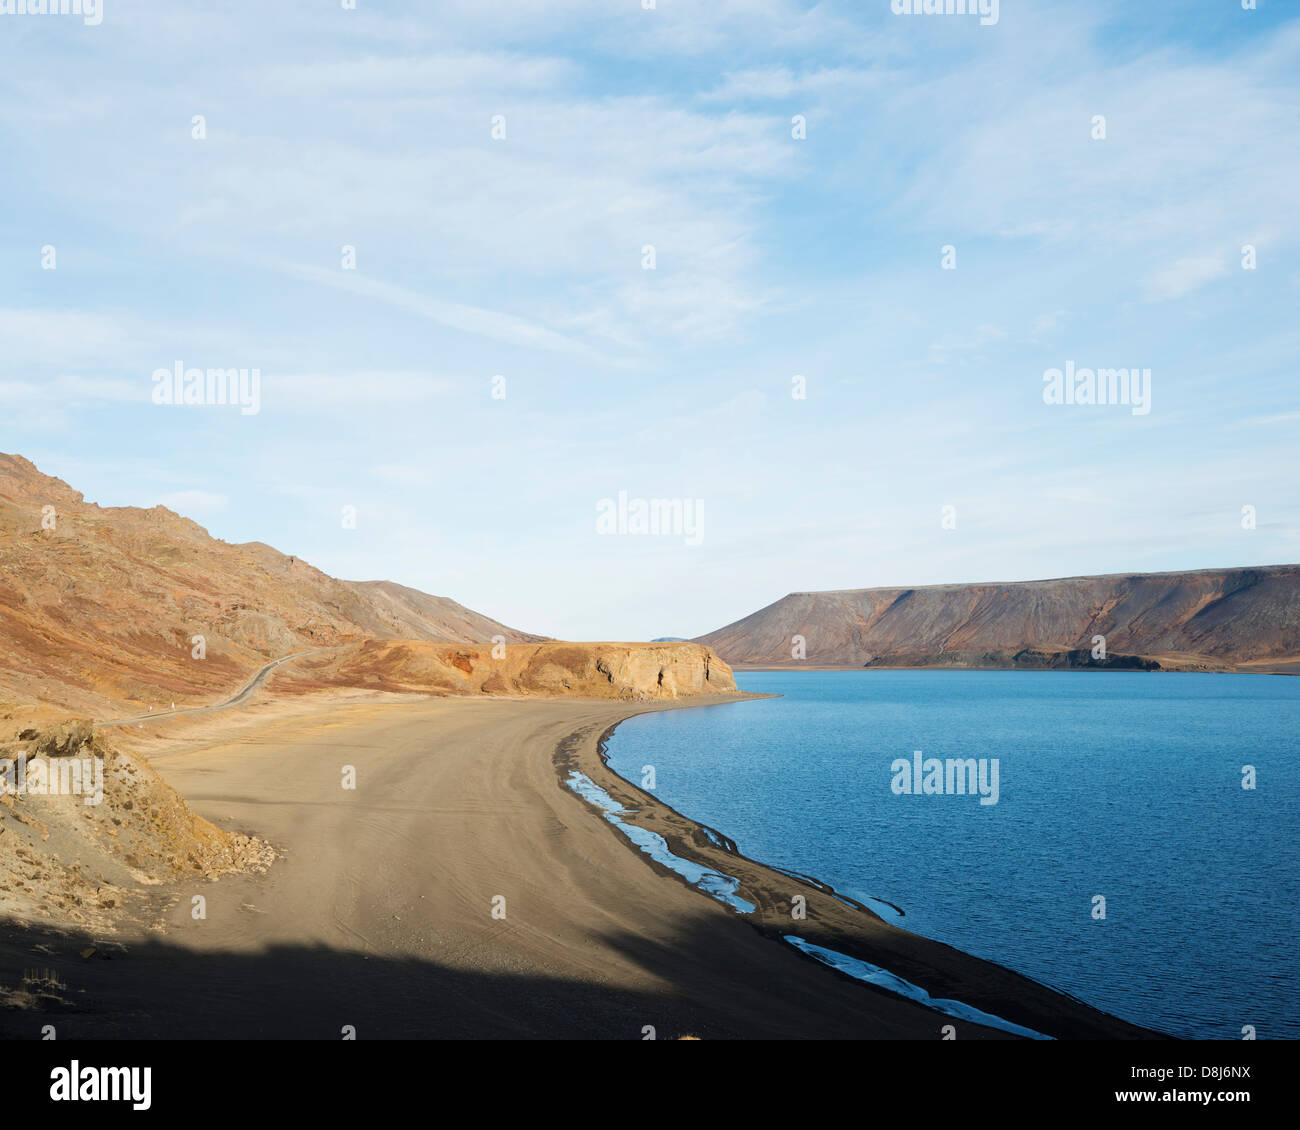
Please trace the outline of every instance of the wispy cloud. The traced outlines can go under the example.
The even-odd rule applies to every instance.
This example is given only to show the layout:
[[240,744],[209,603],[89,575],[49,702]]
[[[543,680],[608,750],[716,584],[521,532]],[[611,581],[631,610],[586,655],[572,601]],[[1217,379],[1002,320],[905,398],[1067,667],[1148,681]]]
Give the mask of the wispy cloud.
[[416,292],[405,287],[371,278],[354,271],[332,270],[307,265],[286,263],[277,265],[285,273],[304,281],[332,287],[383,302],[455,330],[534,349],[567,351],[592,357],[594,352],[583,344],[545,327],[509,314],[442,299]]
[[[1175,0],[1099,5],[1056,0],[1004,6],[1000,24],[893,18],[888,7],[789,0],[521,1],[486,10],[480,0],[344,10],[311,0],[191,5],[142,0],[112,7],[94,38],[48,21],[17,21],[0,42],[0,92],[23,111],[0,122],[0,147],[22,180],[0,249],[9,290],[0,311],[0,448],[35,452],[91,496],[205,512],[220,537],[267,540],[335,571],[418,583],[559,634],[693,634],[796,588],[1048,575],[1285,557],[1296,545],[1295,370],[1300,161],[1300,23],[1277,4],[1250,14],[1224,4],[1194,21]],[[711,533],[690,556],[592,540],[593,499],[624,487],[652,495],[705,495]],[[1150,416],[1043,406],[1041,374],[1067,363],[1152,367],[1155,406]],[[158,409],[148,401],[152,370],[175,363],[261,368],[260,414]],[[1249,537],[1235,518],[1248,503],[1262,515]],[[940,529],[938,507],[959,505],[957,530]],[[58,245],[58,270],[41,271],[39,248]],[[341,528],[339,507],[356,504],[360,528]],[[1258,246],[1257,271],[1240,269],[1245,243]],[[506,373],[509,395],[494,399],[490,378]],[[792,397],[793,375],[807,376],[807,399]]]
[[1227,274],[1229,268],[1222,257],[1202,256],[1181,259],[1156,272],[1147,282],[1147,293],[1152,300],[1159,301],[1180,298]]

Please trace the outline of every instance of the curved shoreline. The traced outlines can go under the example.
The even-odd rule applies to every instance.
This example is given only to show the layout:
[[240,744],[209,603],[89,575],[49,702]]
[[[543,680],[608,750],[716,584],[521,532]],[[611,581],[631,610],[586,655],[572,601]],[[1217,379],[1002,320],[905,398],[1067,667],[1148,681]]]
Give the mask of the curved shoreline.
[[[754,859],[741,852],[738,843],[710,826],[689,817],[663,802],[659,802],[684,821],[695,824],[710,838],[716,838],[729,854],[740,856],[757,865],[812,886],[851,908],[862,912],[886,924],[892,924],[868,905],[838,890],[834,886],[815,877],[792,869]],[[637,713],[613,724],[601,736],[598,743],[598,752],[605,767],[613,774],[631,787],[636,788],[609,764],[608,745],[618,727],[631,718],[642,716]],[[997,967],[1008,970],[1055,994],[1069,999],[1086,1008],[1093,1008],[1082,998],[1047,982],[1001,965]],[[875,896],[870,896],[873,900],[889,907],[902,919],[906,917],[906,911],[895,903]],[[1153,1029],[1152,1033],[1158,1038],[1173,1039],[1177,1038]],[[765,698],[782,696],[767,694],[749,694],[746,698]],[[1132,1024],[1117,1017],[1113,1018],[1123,1023]],[[918,937],[928,936],[906,931]],[[975,958],[986,962],[990,959]],[[712,705],[728,705],[721,702]],[[1110,1017],[1114,1014],[1103,1013]]]
[[[82,956],[105,945],[98,932],[66,921],[15,927],[0,937],[0,992],[34,964],[52,969],[69,989],[66,999],[0,1011],[0,1034],[28,1038],[49,1017],[63,1038],[334,1038],[345,1022],[371,1038],[645,1039],[644,1030],[714,1039],[942,1039],[950,1026],[962,1041],[1017,1039],[978,1017],[1059,1038],[1156,1038],[990,963],[898,929],[830,894],[817,880],[789,876],[748,859],[732,842],[645,795],[602,763],[599,740],[628,717],[652,711],[745,701],[730,695],[641,703],[586,699],[429,698],[272,704],[233,727],[232,711],[200,716],[175,726],[125,730],[162,778],[189,800],[196,814],[226,829],[255,832],[281,852],[274,868],[202,884],[207,917],[191,916],[194,879],[151,889],[148,905],[120,907],[110,962]],[[649,857],[564,782],[570,767],[583,772],[625,809],[618,817],[662,839],[663,850],[721,877],[714,890],[735,891],[754,911],[738,914]],[[963,1015],[937,1013],[916,993],[961,1007]],[[340,789],[340,765],[355,769],[357,790]],[[791,897],[806,898],[807,917],[792,923]],[[817,949],[798,952],[787,935]]]
[[[786,939],[796,933],[806,946],[842,955],[847,961],[879,969],[936,1000],[955,1001],[1015,1027],[1056,1039],[1173,1039],[1169,1035],[1132,1024],[1025,975],[889,923],[865,905],[820,880],[750,858],[729,837],[683,813],[625,779],[608,764],[608,744],[619,725],[631,718],[665,709],[728,705],[767,695],[741,695],[649,706],[632,711],[594,736],[589,728],[577,729],[557,744],[553,760],[561,787],[569,791],[568,772],[580,772],[625,809],[620,815],[640,828],[660,836],[674,855],[696,866],[735,878],[739,896],[757,909],[741,916],[754,930],[813,962],[819,959]],[[682,875],[641,852],[646,864],[682,883]],[[789,907],[797,896],[804,898],[806,918],[793,920]],[[861,985],[861,980],[819,961],[831,974]],[[626,849],[636,847],[620,835]]]

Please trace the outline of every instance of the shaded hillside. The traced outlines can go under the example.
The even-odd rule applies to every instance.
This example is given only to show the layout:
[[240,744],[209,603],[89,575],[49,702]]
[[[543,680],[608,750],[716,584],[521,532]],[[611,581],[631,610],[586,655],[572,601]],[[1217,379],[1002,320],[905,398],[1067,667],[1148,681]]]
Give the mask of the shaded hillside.
[[[485,643],[500,635],[510,642],[535,642],[539,637],[512,630],[455,602],[385,582],[345,582],[261,543],[232,544],[212,538],[200,525],[165,508],[105,508],[85,502],[82,494],[18,456],[0,454],[0,699],[50,703],[98,715],[132,704],[206,701],[237,686],[268,659],[314,647],[334,646],[373,637]],[[204,636],[206,657],[193,659],[194,636]]]
[[[1126,574],[1011,583],[986,583],[794,593],[741,620],[698,638],[730,663],[756,665],[1063,667],[1181,668],[1186,669],[1281,668],[1300,663],[1300,565],[1283,565],[1156,574]],[[1102,665],[1092,656],[1095,636],[1105,636],[1106,662]],[[792,658],[796,635],[806,640],[804,660]]]

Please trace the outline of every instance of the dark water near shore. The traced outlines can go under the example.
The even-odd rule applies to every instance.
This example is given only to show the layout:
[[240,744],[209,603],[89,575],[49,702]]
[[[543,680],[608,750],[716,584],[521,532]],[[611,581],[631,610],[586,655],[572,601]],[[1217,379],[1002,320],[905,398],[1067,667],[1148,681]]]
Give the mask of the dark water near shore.
[[[742,852],[761,861],[812,875],[859,900],[884,899],[906,912],[897,924],[1021,971],[1124,1018],[1182,1037],[1236,1039],[1252,1024],[1259,1038],[1300,1038],[1300,854],[1295,851],[1300,795],[1300,678],[1234,675],[1061,672],[741,672],[741,688],[784,698],[645,715],[621,724],[608,747],[613,768],[634,783],[653,765],[660,799],[736,840]],[[917,749],[927,758],[998,758],[998,801],[984,806],[972,795],[896,795],[894,760],[911,761]],[[1244,765],[1257,768],[1257,789],[1242,789]],[[1094,918],[1094,895],[1106,898],[1105,919]]]

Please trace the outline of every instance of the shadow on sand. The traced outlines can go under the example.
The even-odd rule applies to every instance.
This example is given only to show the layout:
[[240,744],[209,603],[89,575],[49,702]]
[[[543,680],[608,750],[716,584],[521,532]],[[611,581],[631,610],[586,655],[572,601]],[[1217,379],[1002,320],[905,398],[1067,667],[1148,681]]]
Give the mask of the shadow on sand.
[[[630,936],[592,936],[593,954],[613,946],[671,989],[642,991],[564,978],[450,967],[433,960],[376,956],[324,947],[272,946],[257,953],[205,952],[153,938],[122,944],[98,935],[0,921],[0,1039],[40,1039],[43,1026],[54,1024],[58,1039],[341,1039],[344,1025],[352,1025],[364,1039],[643,1039],[644,1026],[654,1026],[657,1037],[746,1038],[868,1037],[879,1032],[872,1010],[873,992],[854,1003],[842,1000],[843,987],[833,975],[816,977],[816,994],[805,985],[775,986],[755,967],[752,994],[717,991],[692,974],[688,953],[724,951],[735,935],[700,919],[671,947]],[[473,964],[473,955],[461,953],[460,965]]]

